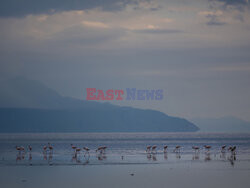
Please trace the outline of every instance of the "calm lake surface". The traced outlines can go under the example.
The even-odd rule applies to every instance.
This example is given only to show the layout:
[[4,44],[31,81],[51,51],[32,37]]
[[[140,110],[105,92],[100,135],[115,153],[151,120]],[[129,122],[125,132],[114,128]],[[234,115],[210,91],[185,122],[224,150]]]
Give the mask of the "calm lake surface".
[[[250,134],[246,133],[242,134],[238,133],[229,134],[219,133],[65,133],[39,133],[35,134],[0,134],[0,166],[6,166],[29,165],[37,166],[48,165],[92,165],[115,164],[169,164],[174,163],[197,162],[204,163],[213,161],[222,163],[229,166],[234,166],[241,161],[250,165]],[[232,156],[231,152],[227,151],[224,153],[221,152],[221,145],[233,146],[237,146],[236,155]],[[76,157],[70,144],[72,144],[81,149],[85,146],[91,149],[88,156],[82,149]],[[147,154],[145,150],[147,145],[157,145],[156,154]],[[43,152],[43,146],[48,145],[48,141],[53,147],[53,152]],[[101,154],[95,151],[98,146],[107,146],[106,152]],[[20,154],[16,149],[15,146],[23,146],[27,151]],[[180,153],[174,153],[173,151],[176,145],[181,145]],[[206,152],[202,145],[212,145],[211,151]],[[191,146],[198,146],[201,148],[200,152],[194,152]],[[163,154],[163,145],[168,145],[167,153]],[[28,145],[32,145],[32,153],[28,152]]]

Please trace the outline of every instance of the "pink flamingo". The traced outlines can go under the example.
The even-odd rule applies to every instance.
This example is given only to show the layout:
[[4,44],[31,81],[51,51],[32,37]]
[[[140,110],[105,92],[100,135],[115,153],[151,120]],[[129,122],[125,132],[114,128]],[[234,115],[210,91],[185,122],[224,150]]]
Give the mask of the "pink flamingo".
[[75,150],[77,147],[72,144],[71,145],[72,148],[75,152]]
[[149,144],[146,148],[146,152],[149,153],[151,149],[151,146]]
[[196,153],[198,150],[198,153],[200,148],[197,146],[192,146],[192,149],[194,149]]
[[46,154],[47,152],[47,146],[45,146],[47,145],[43,146],[43,153]]
[[107,146],[103,146],[102,149],[104,153],[105,153],[105,152],[107,148]]
[[25,148],[22,146],[20,146],[21,151],[24,151],[25,153]]
[[210,151],[211,147],[210,145],[204,145],[204,147],[207,151],[208,153]]
[[85,149],[85,154],[84,155],[87,153],[89,156],[89,150],[91,150],[87,147],[83,147],[84,151]]
[[96,152],[100,152],[101,154],[102,147],[98,147],[96,150]]
[[105,151],[107,147],[108,146],[101,146],[97,148],[96,151],[97,153],[98,151],[102,154],[103,153],[105,153]]
[[164,148],[164,153],[168,152],[167,151],[168,146],[166,145],[162,148]]
[[222,153],[225,152],[226,146],[227,145],[223,145],[221,148],[221,151]]
[[76,153],[78,153],[82,150],[80,148],[76,148]]
[[153,152],[156,153],[156,149],[157,147],[158,146],[154,145],[152,147],[152,154]]
[[49,143],[48,142],[48,147],[50,151],[51,154],[53,151],[53,146]]
[[20,147],[16,146],[17,151],[19,151],[19,154],[22,159],[26,158],[25,157],[25,148],[22,146],[18,146]]
[[180,150],[181,146],[179,145],[177,145],[174,150],[174,152],[177,152],[175,153],[180,152]]
[[236,151],[236,146],[232,146],[234,147],[229,147],[228,150],[230,150],[232,155],[235,155]]
[[31,153],[32,149],[32,148],[29,144],[28,148]]
[[16,145],[16,149],[20,154],[21,152],[21,147],[17,146]]

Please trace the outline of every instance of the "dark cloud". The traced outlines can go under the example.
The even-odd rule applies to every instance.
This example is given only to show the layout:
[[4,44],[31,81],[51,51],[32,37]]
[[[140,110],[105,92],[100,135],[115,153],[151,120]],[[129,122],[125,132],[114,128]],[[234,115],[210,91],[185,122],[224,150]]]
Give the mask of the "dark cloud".
[[158,7],[152,8],[149,9],[152,11],[158,11],[161,7],[159,5]]
[[[237,15],[232,17],[234,18],[234,19],[239,21],[244,22],[244,17],[242,13],[249,10],[250,6],[248,2],[248,0],[209,0],[209,6],[213,11],[217,11],[228,12],[235,10],[237,11]],[[210,25],[217,26],[221,26],[227,24],[227,23],[220,20],[220,16],[216,15],[207,15],[206,17],[210,20],[205,24]]]
[[241,5],[248,5],[248,0],[218,0],[216,1],[222,2],[226,5],[234,5],[232,6]]
[[[240,11],[244,11],[246,7],[247,8],[249,8],[250,7],[248,1],[249,0],[211,0],[209,1],[213,3],[215,2],[219,2],[223,5],[220,5],[220,9],[226,10],[231,9],[236,9]],[[212,4],[210,4],[211,8],[218,8],[216,5]]]
[[168,34],[179,33],[183,33],[183,32],[182,30],[172,29],[141,29],[139,30],[135,30],[133,31],[138,33],[153,34]]
[[210,22],[209,20],[206,24],[210,26],[221,26],[226,24],[226,22],[223,22],[210,20]]
[[[154,1],[152,0],[135,0],[134,5],[134,10],[141,9],[142,9],[142,6],[141,8],[139,2],[145,2],[150,4],[150,3]],[[153,11],[157,11],[161,9],[163,7],[161,5],[157,4],[150,6],[146,8],[145,6],[144,9],[145,8],[148,10]]]
[[210,26],[221,26],[226,24],[226,22],[220,21],[218,16],[216,15],[208,15],[206,16],[209,20],[206,24]]
[[[27,15],[32,14],[52,13],[61,11],[80,10],[86,10],[96,8],[101,8],[102,10],[109,11],[118,11],[122,10],[127,6],[125,5],[131,4],[137,6],[138,4],[138,0],[69,0],[41,0],[43,1],[37,0],[1,0],[0,3],[0,16],[3,17],[18,17]],[[142,0],[145,1],[151,1],[149,0]]]

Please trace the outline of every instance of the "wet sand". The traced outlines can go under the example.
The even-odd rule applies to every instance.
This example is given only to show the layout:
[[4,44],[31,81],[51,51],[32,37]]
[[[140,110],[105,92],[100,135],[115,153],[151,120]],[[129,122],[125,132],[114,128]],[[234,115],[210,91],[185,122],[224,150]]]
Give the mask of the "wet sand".
[[82,187],[95,188],[100,187],[109,188],[113,187],[122,188],[143,188],[152,187],[156,188],[160,187],[183,188],[181,187],[190,188],[200,187],[205,188],[236,188],[250,188],[250,162],[246,161],[238,162],[236,165],[232,166],[227,163],[212,161],[214,162],[185,162],[166,164],[127,164],[109,165],[111,164],[95,165],[45,166],[1,166],[0,169],[1,174],[0,179],[0,185],[4,188],[17,188],[21,187],[30,188],[50,188],[54,187],[65,188],[78,188]]

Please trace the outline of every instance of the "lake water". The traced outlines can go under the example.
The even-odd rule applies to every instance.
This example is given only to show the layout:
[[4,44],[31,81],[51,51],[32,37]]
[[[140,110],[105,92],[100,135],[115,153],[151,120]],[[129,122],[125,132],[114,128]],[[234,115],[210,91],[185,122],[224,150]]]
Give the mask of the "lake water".
[[[196,163],[196,162],[205,164],[211,161],[232,167],[238,164],[250,164],[250,134],[208,133],[65,133],[46,133],[41,134],[0,134],[0,166],[16,166],[20,165],[29,166],[37,166],[52,165],[56,166],[65,165],[91,165],[122,164],[175,164],[173,163],[183,164],[187,162]],[[89,155],[82,151],[76,156],[73,151],[70,144],[72,144],[81,149],[85,146],[91,149]],[[231,152],[227,151],[224,153],[221,152],[221,145],[233,146],[237,146],[236,155],[232,156]],[[147,154],[145,150],[147,145],[157,145],[156,154]],[[48,151],[44,154],[43,150],[43,146],[49,143],[53,146],[53,153]],[[101,154],[95,151],[98,146],[107,146],[106,152]],[[27,151],[21,154],[16,150],[15,146],[23,146]],[[202,145],[212,145],[211,151],[206,152]],[[181,146],[180,152],[176,153],[172,152],[177,144]],[[193,151],[192,146],[198,146],[202,149],[196,153]],[[168,145],[167,153],[163,152],[163,145]],[[32,152],[27,152],[28,145],[32,145]]]

